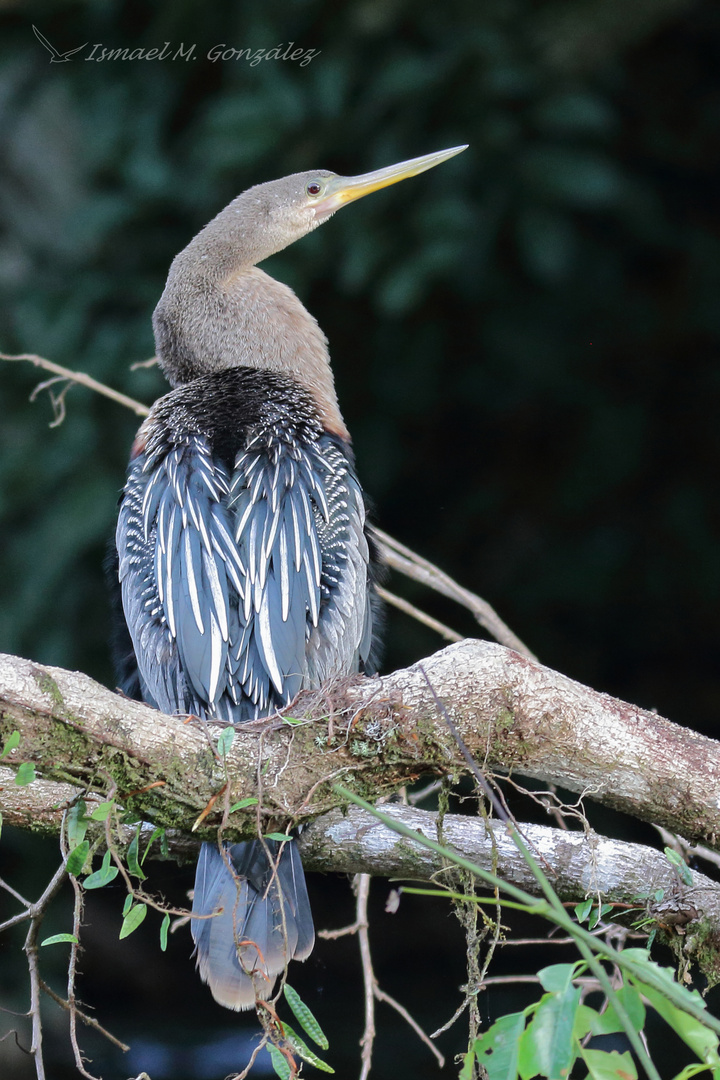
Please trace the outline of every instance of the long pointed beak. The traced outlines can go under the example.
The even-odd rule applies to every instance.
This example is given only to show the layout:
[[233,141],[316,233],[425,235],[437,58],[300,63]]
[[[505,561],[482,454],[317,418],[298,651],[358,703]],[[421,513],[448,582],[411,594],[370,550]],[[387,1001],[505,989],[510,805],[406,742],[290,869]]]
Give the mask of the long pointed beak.
[[415,158],[356,177],[330,177],[323,198],[315,205],[315,218],[321,221],[347,203],[430,169],[462,152],[467,148],[467,144]]

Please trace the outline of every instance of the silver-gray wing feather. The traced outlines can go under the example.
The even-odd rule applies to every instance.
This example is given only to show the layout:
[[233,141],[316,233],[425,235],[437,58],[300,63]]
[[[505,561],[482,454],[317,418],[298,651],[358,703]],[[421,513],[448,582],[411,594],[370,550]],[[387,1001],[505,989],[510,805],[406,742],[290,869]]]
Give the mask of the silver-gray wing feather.
[[207,440],[195,435],[157,461],[140,456],[132,466],[119,519],[117,536],[124,609],[147,694],[165,711],[198,712],[232,722],[267,713],[292,699],[301,687],[317,687],[334,675],[355,671],[368,655],[372,629],[368,587],[368,549],[364,533],[365,511],[361,492],[345,454],[329,437],[304,445],[256,436],[237,458],[232,474],[212,456]]

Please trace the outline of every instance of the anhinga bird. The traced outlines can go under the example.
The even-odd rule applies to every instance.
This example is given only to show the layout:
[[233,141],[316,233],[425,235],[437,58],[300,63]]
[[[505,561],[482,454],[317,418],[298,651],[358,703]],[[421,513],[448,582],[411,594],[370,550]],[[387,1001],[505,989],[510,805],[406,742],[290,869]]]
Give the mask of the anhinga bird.
[[[158,360],[173,389],[156,402],[135,441],[118,521],[117,542],[123,609],[132,641],[143,699],[160,709],[232,724],[264,716],[288,704],[301,688],[316,688],[332,677],[355,672],[373,673],[373,590],[363,497],[355,470],[349,436],[338,406],[325,336],[290,288],[269,277],[255,265],[314,229],[347,202],[435,166],[465,149],[459,146],[350,179],[322,170],[301,173],[251,188],[235,199],[175,258],[153,320]],[[197,868],[193,907],[192,929],[200,972],[218,1002],[232,1009],[248,1008],[271,992],[276,976],[291,958],[306,959],[315,943],[312,917],[296,844],[258,841],[203,846]]]

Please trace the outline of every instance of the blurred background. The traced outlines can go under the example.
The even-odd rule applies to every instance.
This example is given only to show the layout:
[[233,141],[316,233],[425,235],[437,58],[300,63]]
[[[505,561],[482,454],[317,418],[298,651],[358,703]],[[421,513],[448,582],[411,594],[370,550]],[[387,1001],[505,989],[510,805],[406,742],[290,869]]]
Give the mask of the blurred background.
[[[40,354],[149,403],[167,389],[157,369],[130,369],[154,354],[150,318],[172,258],[217,211],[249,185],[315,166],[350,175],[466,141],[471,148],[443,167],[364,200],[263,266],[293,287],[329,336],[341,406],[355,442],[359,473],[382,527],[486,598],[547,665],[714,736],[719,698],[720,586],[718,483],[720,460],[720,8],[710,0],[483,0],[364,0],[340,6],[324,0],[189,3],[70,2],[18,4],[3,0],[0,17],[0,350]],[[47,394],[27,400],[43,374],[27,365],[0,363],[0,650],[80,670],[114,686],[103,565],[137,417],[80,386],[68,391],[66,421],[56,428]],[[147,1069],[153,1080],[217,1078],[245,1065],[255,1023],[217,1008],[194,975],[186,929],[160,955],[155,924],[118,943],[121,891],[105,890],[90,903],[81,995],[133,1050],[125,1058],[88,1038],[97,1074],[122,1077]],[[373,930],[379,979],[432,1031],[453,1014],[464,969],[462,932],[444,904],[407,897],[397,916],[384,915],[385,883],[377,883]],[[355,1075],[362,1027],[360,974],[354,941],[322,945],[292,980],[331,1034],[330,1059],[340,1075]],[[444,1076],[400,1020],[382,1009],[374,1078]],[[33,898],[57,862],[56,846],[5,832],[0,873]],[[385,669],[412,662],[442,645],[430,631],[389,611]],[[354,918],[348,883],[313,876],[311,892],[319,926],[338,926]],[[20,934],[0,942],[0,987],[10,1008],[26,1009]],[[478,632],[469,615],[395,577],[389,585],[465,634]],[[65,1016],[48,1007],[46,1039],[53,1080],[72,1077]],[[191,883],[191,871],[155,863],[151,884],[178,903]],[[31,1067],[9,1038],[0,1044],[0,1075],[24,1080]],[[615,835],[649,840],[653,832],[598,812],[593,824]],[[164,49],[164,59],[102,59],[104,50]],[[486,1018],[520,1006],[495,990],[482,996]],[[462,1020],[440,1043],[448,1058],[465,1048]],[[534,970],[533,953],[503,958],[504,970]],[[42,957],[59,991],[66,956]],[[33,22],[59,53],[80,50],[61,63],[32,35]],[[213,58],[249,48],[254,59]],[[55,929],[67,929],[67,911],[59,904]]]

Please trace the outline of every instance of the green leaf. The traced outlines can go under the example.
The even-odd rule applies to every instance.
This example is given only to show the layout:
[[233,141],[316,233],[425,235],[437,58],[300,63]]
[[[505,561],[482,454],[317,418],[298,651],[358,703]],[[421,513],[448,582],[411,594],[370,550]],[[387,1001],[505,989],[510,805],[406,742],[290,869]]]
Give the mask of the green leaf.
[[543,996],[532,1020],[519,1041],[518,1070],[523,1080],[530,1080],[538,1074],[549,1077],[569,1076],[571,1067],[576,1057],[573,1041],[573,1031],[576,1013],[580,998],[580,989],[570,986],[562,993],[547,994]]
[[291,1072],[289,1064],[284,1055],[274,1046],[269,1046],[269,1051],[274,1071],[281,1080],[290,1080],[291,1076]]
[[18,730],[14,730],[7,739],[0,754],[0,761],[19,746],[21,739],[20,734]]
[[66,864],[66,871],[73,876],[77,877],[82,870],[89,855],[89,841],[85,840],[79,844],[69,853]]
[[311,1037],[315,1043],[325,1050],[329,1048],[329,1043],[317,1020],[309,1008],[302,1000],[297,992],[287,982],[284,987],[284,995],[294,1015],[307,1035]]
[[45,946],[54,944],[67,942],[71,943],[78,944],[78,938],[74,935],[67,933],[60,933],[46,938],[41,942],[41,946]]
[[142,870],[138,861],[140,830],[141,827],[138,823],[135,834],[128,848],[127,855],[127,864],[129,872],[141,880],[145,880],[146,876]]
[[612,911],[612,905],[604,904],[598,906],[593,917],[590,920],[588,925],[589,929],[594,929],[603,918]]
[[[709,1071],[708,1066],[700,1063],[695,1063],[686,1066],[682,1071],[673,1078],[673,1080],[691,1080],[691,1078],[701,1073],[705,1073]],[[713,1072],[713,1080],[717,1080],[720,1076],[720,1071],[716,1069]]]
[[593,905],[593,898],[591,897],[582,902],[582,903],[575,906],[574,912],[578,922],[582,924],[587,918]]
[[690,887],[693,885],[693,881],[692,874],[684,859],[675,851],[667,845],[664,849],[664,853],[669,862],[675,867],[684,884]]
[[290,1025],[283,1021],[282,1026],[286,1036],[293,1048],[301,1058],[321,1071],[333,1074],[335,1070],[328,1064],[318,1057],[307,1045],[304,1041],[294,1030]]
[[664,897],[665,893],[664,888],[658,888],[654,894],[654,898],[657,903],[661,902]]
[[83,887],[88,890],[101,888],[115,880],[119,872],[117,867],[110,867],[107,871],[99,870],[88,875],[83,882]]
[[160,930],[160,947],[163,952],[167,950],[168,933],[170,922],[170,917],[168,913],[165,913]]
[[87,830],[87,826],[86,805],[84,799],[79,799],[68,811],[66,819],[66,827],[68,840],[68,844],[71,849],[75,848],[84,840]]
[[33,763],[29,762],[24,762],[19,766],[15,775],[15,784],[18,786],[26,786],[30,784],[36,779],[35,768]]
[[474,1050],[478,1063],[484,1066],[490,1080],[515,1080],[518,1069],[519,1041],[525,1029],[525,1014],[520,1012],[507,1015],[498,1020],[480,1039],[475,1041]]
[[233,804],[230,808],[229,813],[255,805],[258,803],[258,799],[253,797],[246,797]]
[[463,1057],[463,1064],[457,1080],[473,1080],[475,1059],[475,1052],[471,1050]]
[[144,920],[147,914],[147,906],[141,902],[132,906],[124,917],[119,936],[120,939],[126,938],[138,928]]
[[304,720],[301,718],[292,717],[288,716],[283,716],[283,723],[292,726],[296,726],[304,723]]
[[573,978],[575,973],[575,964],[557,964],[546,967],[537,973],[542,986],[545,990],[554,993],[562,993],[566,991],[571,984]]
[[276,832],[272,832],[265,835],[263,839],[276,841],[280,842],[287,841],[291,841],[293,838],[289,835],[284,833]]
[[[719,1040],[717,1035],[699,1020],[674,1005],[658,990],[632,977],[633,984],[676,1033],[697,1055],[704,1063],[720,1066],[720,1057],[718,1053]],[[693,990],[692,996],[697,998],[697,1003],[704,1003],[698,992]]]
[[589,1070],[588,1080],[637,1080],[638,1074],[630,1052],[627,1051],[621,1054],[617,1051],[606,1052],[601,1050],[583,1049],[581,1052],[582,1058]]
[[164,839],[166,844],[164,827],[157,826],[153,831],[149,839],[144,852],[140,860],[140,864],[143,865],[148,855],[150,849],[153,843],[156,839],[160,839],[161,853],[163,850],[163,841]]
[[615,999],[624,1008],[629,1020],[636,1031],[641,1032],[645,1025],[646,1011],[639,993],[632,985],[628,983],[616,991],[605,1012],[599,1015],[597,1028],[593,1028],[593,1034],[609,1034],[625,1030],[614,1008]]
[[228,726],[219,735],[217,742],[218,753],[223,757],[225,757],[229,751],[234,741],[236,732],[234,726]]
[[85,878],[82,885],[86,889],[91,889],[100,888],[112,882],[117,876],[119,872],[117,867],[111,864],[111,854],[108,849],[104,855],[100,869],[92,873]]
[[128,893],[125,899],[123,907],[123,916],[127,915],[133,903],[134,899],[133,894]]
[[596,1028],[601,1018],[596,1010],[584,1004],[580,1004],[576,1010],[575,1019],[573,1030],[573,1039],[580,1040],[590,1033],[597,1034]]
[[89,816],[91,820],[101,822],[106,820],[110,813],[114,805],[114,800],[99,803],[93,810]]

